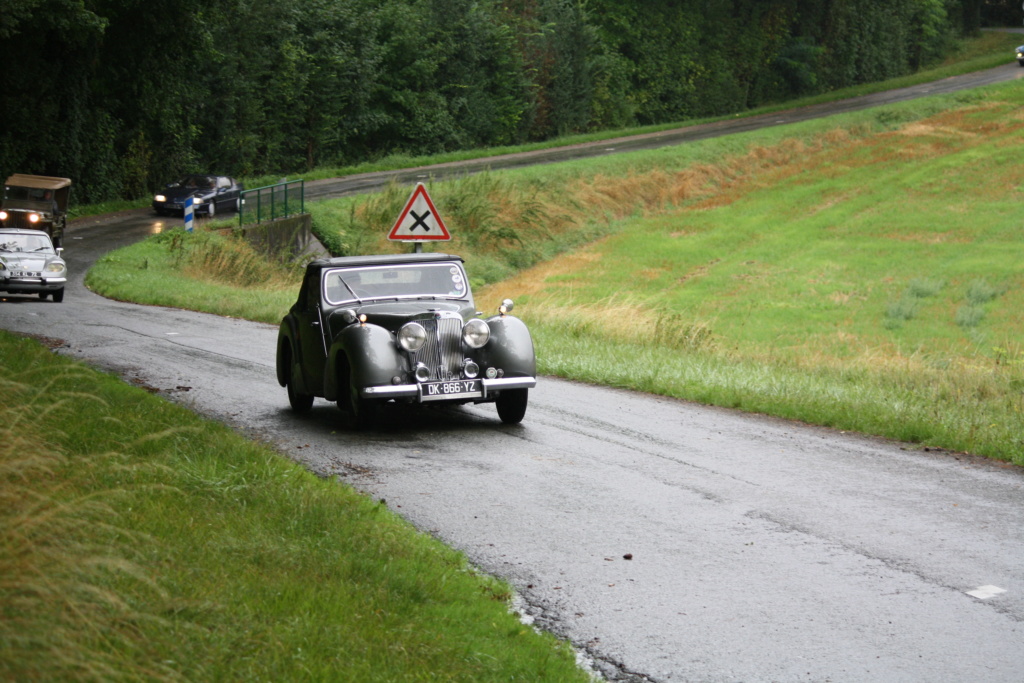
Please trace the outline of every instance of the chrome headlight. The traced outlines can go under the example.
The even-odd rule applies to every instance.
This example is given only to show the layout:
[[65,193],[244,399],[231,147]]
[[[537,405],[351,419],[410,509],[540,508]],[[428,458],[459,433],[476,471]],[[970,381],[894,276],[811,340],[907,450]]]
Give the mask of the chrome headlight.
[[8,217],[8,213],[5,211],[0,211],[0,220],[6,220]]
[[490,332],[489,327],[485,321],[478,319],[472,319],[466,323],[463,329],[463,340],[470,348],[479,348],[484,346],[489,339]]
[[33,224],[39,222],[40,219],[40,215],[36,213],[30,213],[28,216],[28,221]]
[[407,351],[412,352],[418,351],[424,344],[426,340],[426,331],[424,327],[418,323],[414,322],[409,322],[402,326],[398,333],[398,342],[401,347]]
[[165,195],[161,194],[158,194],[154,196],[154,201],[162,203],[165,203],[167,200]]
[[417,363],[414,369],[414,375],[415,379],[419,382],[423,382],[427,381],[430,377],[430,372],[427,366],[421,362]]
[[65,271],[65,264],[56,262],[52,262],[46,266],[45,271],[49,273],[61,273]]

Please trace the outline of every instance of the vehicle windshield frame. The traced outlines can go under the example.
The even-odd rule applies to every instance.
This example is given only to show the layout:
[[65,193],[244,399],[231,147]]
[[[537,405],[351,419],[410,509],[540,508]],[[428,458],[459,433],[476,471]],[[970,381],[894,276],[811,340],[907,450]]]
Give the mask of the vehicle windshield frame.
[[[329,307],[385,300],[390,301],[402,301],[422,299],[468,300],[470,296],[470,288],[465,271],[461,264],[453,261],[438,261],[440,262],[348,266],[325,268],[320,278],[321,298]],[[447,291],[440,291],[443,283],[451,285]],[[385,273],[395,273],[396,277],[388,277]],[[411,274],[417,272],[419,276],[414,279]],[[363,278],[364,273],[370,277]]]

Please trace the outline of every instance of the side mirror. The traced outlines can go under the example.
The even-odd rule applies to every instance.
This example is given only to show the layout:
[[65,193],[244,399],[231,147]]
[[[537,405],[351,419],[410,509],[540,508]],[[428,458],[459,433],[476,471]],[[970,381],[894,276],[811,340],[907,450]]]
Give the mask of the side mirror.
[[500,314],[504,315],[511,312],[514,308],[514,304],[511,299],[506,298],[502,302],[498,309]]
[[57,247],[55,250],[58,257],[60,257],[65,248],[61,247]]

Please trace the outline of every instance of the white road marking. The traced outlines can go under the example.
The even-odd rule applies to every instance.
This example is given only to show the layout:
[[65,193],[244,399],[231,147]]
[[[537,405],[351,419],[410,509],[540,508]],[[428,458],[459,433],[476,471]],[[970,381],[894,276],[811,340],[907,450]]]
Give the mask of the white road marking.
[[986,586],[981,586],[974,590],[965,592],[969,595],[982,600],[987,599],[999,594],[1007,592],[1005,591],[1007,590],[993,585],[984,585]]

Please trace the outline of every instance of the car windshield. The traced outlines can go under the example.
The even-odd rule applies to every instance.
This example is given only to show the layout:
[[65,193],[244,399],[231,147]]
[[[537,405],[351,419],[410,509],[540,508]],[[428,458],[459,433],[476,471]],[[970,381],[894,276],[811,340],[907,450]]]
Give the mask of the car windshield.
[[5,198],[8,199],[32,201],[44,201],[46,190],[39,188],[33,188],[17,186],[5,186]]
[[187,176],[178,181],[175,185],[182,187],[189,188],[208,189],[213,187],[213,181],[211,178],[204,176]]
[[469,294],[465,274],[461,266],[455,263],[431,263],[427,264],[410,264],[383,266],[370,266],[330,269],[324,271],[323,279],[324,297],[327,302],[334,305],[355,301],[432,297],[464,299]]
[[0,252],[24,252],[47,253],[54,253],[51,241],[44,235],[32,235],[20,234],[0,233]]

